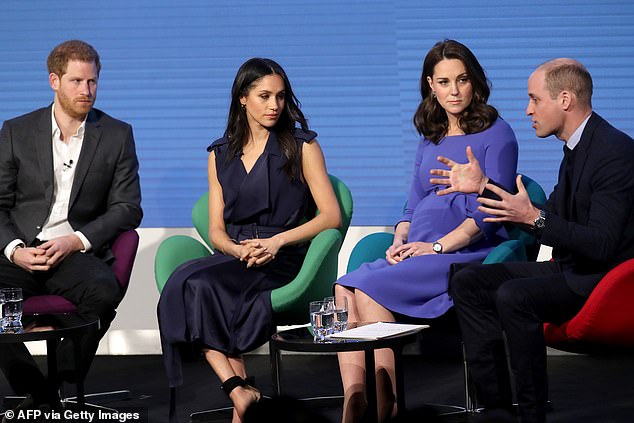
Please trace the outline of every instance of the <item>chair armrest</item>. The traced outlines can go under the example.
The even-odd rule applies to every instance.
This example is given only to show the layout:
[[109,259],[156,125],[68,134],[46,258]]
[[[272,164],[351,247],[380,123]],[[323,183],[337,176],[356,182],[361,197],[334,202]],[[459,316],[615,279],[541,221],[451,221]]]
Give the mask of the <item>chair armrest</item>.
[[487,256],[482,263],[487,264],[500,263],[512,261],[527,261],[526,251],[523,243],[518,240],[507,240],[496,246]]
[[184,235],[176,235],[168,238],[161,242],[156,252],[154,266],[155,279],[159,292],[161,292],[165,284],[170,276],[178,266],[190,260],[212,255],[207,247],[192,237]]
[[632,305],[634,301],[634,259],[630,259],[614,268],[606,274],[594,289],[581,310],[575,317],[568,322],[566,333],[569,338],[595,343],[622,346],[634,346],[634,309]]
[[271,301],[276,321],[283,320],[285,324],[304,323],[309,320],[308,307],[308,302],[321,299],[325,296],[332,295],[332,285],[336,279],[337,275],[338,252],[342,241],[342,234],[337,229],[328,229],[321,232],[312,240],[301,268],[297,276],[289,283],[271,292]]
[[378,232],[367,235],[357,242],[357,243],[351,252],[347,267],[347,273],[357,269],[361,264],[373,261],[380,258],[385,258],[385,251],[392,245],[394,237],[393,233],[382,232]]

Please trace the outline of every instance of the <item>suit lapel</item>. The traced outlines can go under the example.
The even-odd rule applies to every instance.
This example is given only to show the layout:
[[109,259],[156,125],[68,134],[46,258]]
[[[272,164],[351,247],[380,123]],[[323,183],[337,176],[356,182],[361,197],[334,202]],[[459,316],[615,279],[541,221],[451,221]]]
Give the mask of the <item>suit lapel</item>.
[[91,109],[86,122],[84,137],[80,154],[74,176],[69,205],[69,211],[72,206],[78,194],[79,190],[85,179],[95,154],[101,135],[101,130],[96,118],[96,113]]
[[54,187],[53,153],[52,150],[52,105],[43,111],[35,128],[34,139],[36,154],[38,159],[41,176],[41,180],[44,188],[44,193],[46,200],[49,204],[52,202]]

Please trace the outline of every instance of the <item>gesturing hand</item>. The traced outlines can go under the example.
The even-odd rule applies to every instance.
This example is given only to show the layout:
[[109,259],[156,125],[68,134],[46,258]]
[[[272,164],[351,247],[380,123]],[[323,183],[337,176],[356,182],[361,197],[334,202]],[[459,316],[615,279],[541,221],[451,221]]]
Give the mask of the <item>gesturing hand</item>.
[[445,195],[453,192],[472,193],[481,193],[489,179],[484,175],[480,166],[479,162],[473,154],[470,146],[466,146],[466,152],[468,163],[460,164],[446,157],[440,156],[436,159],[450,168],[449,170],[437,169],[430,170],[430,174],[438,176],[443,176],[443,178],[430,178],[430,184],[447,185],[447,188],[437,191],[436,195]]
[[480,197],[476,200],[482,204],[478,209],[483,212],[497,217],[490,217],[484,218],[484,222],[505,222],[522,223],[528,225],[533,225],[535,218],[539,215],[539,210],[533,206],[526,190],[522,182],[521,175],[517,175],[516,182],[518,190],[517,194],[511,194],[499,187],[492,184],[487,184],[486,188],[500,197],[500,201],[483,197]]

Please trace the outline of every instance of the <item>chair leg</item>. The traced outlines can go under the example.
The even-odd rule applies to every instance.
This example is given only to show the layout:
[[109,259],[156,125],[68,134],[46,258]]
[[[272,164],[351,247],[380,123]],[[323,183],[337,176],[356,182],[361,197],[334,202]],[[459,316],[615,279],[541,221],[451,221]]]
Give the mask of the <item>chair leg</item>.
[[[88,394],[84,395],[86,403],[90,403],[99,405],[119,401],[128,400],[132,399],[132,396],[130,390],[117,390],[115,391],[103,392]],[[78,398],[74,397],[70,397],[65,399],[68,401],[74,401]]]
[[466,357],[466,353],[463,341],[461,344],[463,361],[464,384],[465,404],[465,412],[468,414],[472,414],[476,413],[479,409],[477,405],[477,400],[474,386],[471,380],[469,370],[469,366]]

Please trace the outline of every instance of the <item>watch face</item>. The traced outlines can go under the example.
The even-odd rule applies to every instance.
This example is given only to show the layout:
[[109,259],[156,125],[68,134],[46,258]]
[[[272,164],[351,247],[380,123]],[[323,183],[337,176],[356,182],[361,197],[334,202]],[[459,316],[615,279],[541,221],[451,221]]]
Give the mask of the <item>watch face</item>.
[[436,242],[437,243],[434,243],[432,247],[433,251],[437,253],[441,253],[442,251],[442,246],[441,244]]

